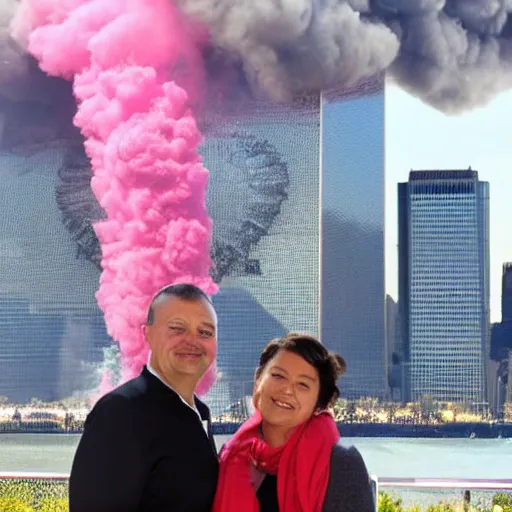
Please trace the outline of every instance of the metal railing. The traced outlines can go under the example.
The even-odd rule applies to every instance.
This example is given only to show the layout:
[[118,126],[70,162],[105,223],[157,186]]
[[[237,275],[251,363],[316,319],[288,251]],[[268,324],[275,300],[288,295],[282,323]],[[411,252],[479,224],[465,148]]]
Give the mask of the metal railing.
[[[499,490],[512,490],[512,479],[461,479],[443,478],[439,479],[433,478],[383,477],[372,475],[372,479],[378,483],[379,487],[392,488],[412,488],[449,489],[488,490],[488,491]],[[66,480],[70,477],[68,473],[36,472],[0,472],[0,479],[48,480]]]
[[475,490],[489,491],[508,490],[512,490],[512,479],[445,479],[423,478],[409,478],[387,477],[374,477],[379,487],[394,488],[429,489],[452,489]]
[[69,474],[65,473],[38,472],[0,472],[0,480],[4,479],[15,480],[69,480]]

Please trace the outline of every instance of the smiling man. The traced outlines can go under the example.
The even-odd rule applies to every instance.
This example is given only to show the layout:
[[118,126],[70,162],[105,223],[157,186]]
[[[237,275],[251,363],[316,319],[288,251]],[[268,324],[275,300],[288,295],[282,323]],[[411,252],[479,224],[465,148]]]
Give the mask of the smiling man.
[[218,473],[218,460],[210,425],[210,410],[194,394],[195,387],[216,358],[217,317],[209,298],[198,288],[189,284],[177,284],[162,289],[155,297],[150,305],[144,333],[151,352],[148,363],[140,375],[103,397],[95,406],[87,418],[84,431],[74,459],[70,480],[70,512],[147,512],[171,511],[210,512],[213,501]]

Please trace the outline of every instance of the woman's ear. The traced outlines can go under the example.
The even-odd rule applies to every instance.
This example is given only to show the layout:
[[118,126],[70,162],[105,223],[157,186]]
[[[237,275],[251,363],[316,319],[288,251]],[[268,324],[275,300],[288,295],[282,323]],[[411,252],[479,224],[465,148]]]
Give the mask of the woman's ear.
[[252,396],[252,402],[255,409],[258,409],[259,395],[259,390],[258,392],[260,382],[260,378],[258,375],[257,370],[254,375],[254,380]]

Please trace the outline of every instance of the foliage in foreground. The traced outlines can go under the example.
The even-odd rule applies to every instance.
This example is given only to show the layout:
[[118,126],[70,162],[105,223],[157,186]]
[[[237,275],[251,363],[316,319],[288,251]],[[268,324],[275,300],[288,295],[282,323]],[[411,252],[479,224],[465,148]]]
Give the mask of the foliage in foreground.
[[[63,481],[7,480],[0,479],[0,512],[68,512],[67,489],[67,482]],[[378,512],[466,512],[461,504],[454,505],[447,503],[441,503],[424,508],[419,506],[405,507],[401,499],[385,492],[380,492],[378,502]],[[475,507],[470,507],[467,512],[512,512],[512,494],[498,493],[493,498],[492,507],[488,509]]]
[[68,512],[67,487],[67,482],[63,481],[33,480],[4,480],[0,479],[0,512]]
[[401,498],[393,496],[387,493],[380,492],[378,502],[378,512],[467,512],[512,512],[512,494],[498,493],[493,498],[491,508],[481,508],[470,505],[466,510],[462,503],[456,504],[439,502],[437,505],[431,505],[426,508],[418,506],[404,507]]

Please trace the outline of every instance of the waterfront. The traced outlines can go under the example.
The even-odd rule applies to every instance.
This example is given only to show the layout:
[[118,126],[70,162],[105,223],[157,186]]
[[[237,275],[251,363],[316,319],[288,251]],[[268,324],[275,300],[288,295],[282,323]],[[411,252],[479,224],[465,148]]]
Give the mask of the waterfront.
[[[353,444],[360,450],[371,474],[380,477],[455,478],[478,478],[501,479],[512,478],[511,462],[512,458],[512,439],[434,439],[412,438],[374,438],[344,438],[343,442],[348,445]],[[69,473],[74,452],[80,436],[75,434],[1,434],[0,439],[0,472],[40,472]],[[437,501],[441,495],[439,492],[426,490],[419,492],[405,492],[404,497],[407,502],[428,503]],[[461,493],[446,491],[441,494],[444,499],[454,499]],[[216,441],[219,448],[230,436],[217,436]]]
[[[411,438],[343,438],[343,443],[355,445],[361,452],[371,473],[377,476],[400,477],[447,478],[511,478],[512,439],[433,439]],[[80,436],[75,434],[3,434],[0,437],[0,471],[25,472],[46,472],[69,473],[73,455]],[[216,441],[219,448],[230,436],[216,436]]]

